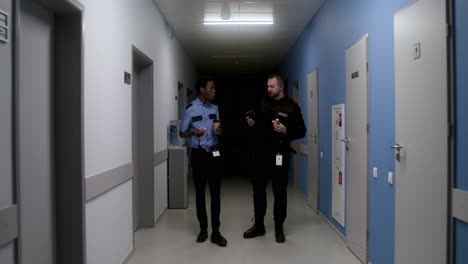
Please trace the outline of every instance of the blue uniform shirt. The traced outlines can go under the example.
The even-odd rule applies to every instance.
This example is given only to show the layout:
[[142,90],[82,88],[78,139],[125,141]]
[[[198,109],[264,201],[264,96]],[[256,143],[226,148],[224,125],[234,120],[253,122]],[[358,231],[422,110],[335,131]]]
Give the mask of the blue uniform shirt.
[[217,106],[208,101],[204,105],[198,98],[186,106],[184,112],[181,126],[179,131],[186,132],[196,129],[206,128],[206,131],[204,135],[200,137],[194,136],[190,137],[190,144],[192,148],[207,148],[216,146],[218,144],[218,140],[217,136],[214,132],[213,127],[213,121],[219,119],[219,114]]

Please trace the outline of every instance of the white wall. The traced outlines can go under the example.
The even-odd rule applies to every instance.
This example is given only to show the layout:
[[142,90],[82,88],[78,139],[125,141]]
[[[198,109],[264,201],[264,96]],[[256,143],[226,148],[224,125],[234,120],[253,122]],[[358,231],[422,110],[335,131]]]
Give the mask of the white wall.
[[116,264],[121,263],[133,249],[133,230],[132,225],[133,217],[129,213],[132,209],[132,200],[127,198],[132,196],[132,179],[117,188],[115,188],[104,194],[88,202],[86,208],[86,236],[87,242],[86,246],[87,264]]
[[[85,176],[89,177],[104,172],[132,161],[132,123],[131,86],[123,83],[123,71],[132,72],[132,44],[154,61],[154,126],[155,134],[154,153],[167,149],[167,138],[166,127],[169,120],[177,118],[177,80],[189,85],[195,82],[196,72],[192,64],[175,37],[171,40],[171,31],[151,0],[80,0],[85,7],[84,20],[84,81],[84,120],[85,152]],[[132,244],[133,236],[128,230],[132,230],[131,221],[121,221],[121,217],[132,219],[131,192],[123,189],[129,187],[126,183],[88,203],[86,207],[86,219],[88,254],[88,263],[118,263],[116,257],[127,254],[128,245]],[[155,184],[156,214],[161,213],[167,206],[167,165],[163,163],[155,168]],[[124,230],[117,232],[103,232],[98,236],[93,233],[97,230],[104,229],[102,218],[109,220],[105,225]],[[128,201],[130,206],[121,206],[115,201]],[[94,244],[97,248],[89,247]],[[105,240],[108,244],[102,244]]]

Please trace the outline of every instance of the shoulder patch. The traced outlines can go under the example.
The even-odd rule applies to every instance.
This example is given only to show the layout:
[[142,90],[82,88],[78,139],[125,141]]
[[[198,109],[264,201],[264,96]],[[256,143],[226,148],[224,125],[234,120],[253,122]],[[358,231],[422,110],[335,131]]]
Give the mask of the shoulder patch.
[[189,109],[193,104],[194,103],[191,103],[185,106],[185,110]]

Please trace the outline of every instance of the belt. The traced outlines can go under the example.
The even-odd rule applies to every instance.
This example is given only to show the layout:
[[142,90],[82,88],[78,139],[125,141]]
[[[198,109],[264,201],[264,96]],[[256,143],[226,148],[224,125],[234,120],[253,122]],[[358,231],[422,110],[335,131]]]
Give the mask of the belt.
[[192,151],[201,152],[211,152],[219,149],[215,146],[214,147],[200,148],[202,147],[198,148],[192,148]]

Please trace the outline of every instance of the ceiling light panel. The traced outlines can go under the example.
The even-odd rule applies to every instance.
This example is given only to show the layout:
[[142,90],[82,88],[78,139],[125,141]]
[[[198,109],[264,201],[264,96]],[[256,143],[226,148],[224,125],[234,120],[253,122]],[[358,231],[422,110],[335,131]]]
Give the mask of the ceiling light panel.
[[[273,13],[273,8],[272,3],[264,2],[205,2],[204,20],[205,24],[230,24],[230,23],[239,25],[252,24],[274,24]],[[223,22],[221,23],[212,23],[214,22]]]

